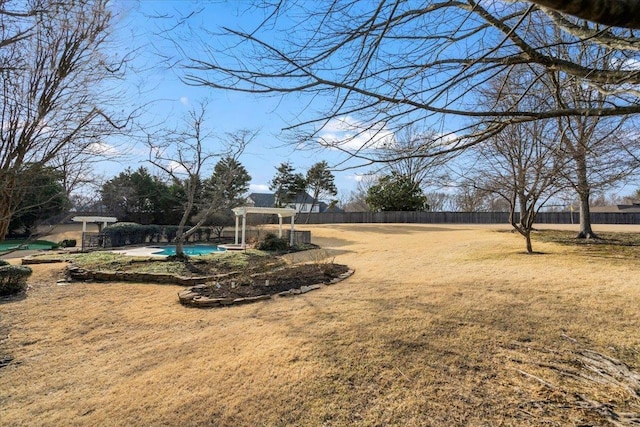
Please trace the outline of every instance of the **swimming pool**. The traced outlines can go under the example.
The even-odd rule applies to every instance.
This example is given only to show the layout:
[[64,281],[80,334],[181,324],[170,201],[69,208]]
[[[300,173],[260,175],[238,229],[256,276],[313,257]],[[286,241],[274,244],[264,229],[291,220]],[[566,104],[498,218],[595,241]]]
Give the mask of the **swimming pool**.
[[[220,248],[216,245],[184,245],[183,248],[184,253],[189,256],[207,255],[207,254],[219,252],[225,252],[226,249]],[[169,246],[156,248],[160,250],[152,253],[155,255],[166,255],[168,256],[175,255],[175,245]]]
[[4,240],[0,245],[0,251],[15,250],[48,250],[58,246],[56,243],[43,240],[36,240],[32,241],[24,240]]

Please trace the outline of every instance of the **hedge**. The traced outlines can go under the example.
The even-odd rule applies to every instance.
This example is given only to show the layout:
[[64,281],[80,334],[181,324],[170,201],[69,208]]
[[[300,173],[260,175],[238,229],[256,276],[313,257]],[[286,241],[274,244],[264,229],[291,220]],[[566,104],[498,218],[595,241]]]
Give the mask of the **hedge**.
[[[109,239],[111,247],[146,244],[152,242],[160,242],[163,238],[169,242],[173,242],[176,236],[178,230],[178,226],[170,225],[143,225],[135,223],[125,222],[119,222],[104,228],[102,232]],[[194,241],[209,241],[213,233],[213,227],[201,227],[191,236],[189,240]],[[185,226],[184,231],[188,230],[190,226]]]

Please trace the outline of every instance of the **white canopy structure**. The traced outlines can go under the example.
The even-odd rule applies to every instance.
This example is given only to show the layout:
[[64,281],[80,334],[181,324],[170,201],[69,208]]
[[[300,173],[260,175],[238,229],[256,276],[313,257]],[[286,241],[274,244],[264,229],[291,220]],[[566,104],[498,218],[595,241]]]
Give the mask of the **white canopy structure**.
[[82,222],[83,226],[82,231],[86,233],[86,223],[97,223],[100,229],[106,227],[109,223],[113,223],[117,222],[117,217],[87,216],[76,216],[72,218],[72,221],[77,222]]
[[280,208],[258,207],[253,207],[245,206],[232,209],[235,215],[235,246],[239,246],[239,218],[242,217],[241,242],[240,246],[242,249],[246,248],[246,218],[247,214],[273,214],[278,215],[279,221],[279,237],[282,238],[283,224],[283,217],[291,217],[290,224],[291,229],[290,238],[290,244],[294,245],[294,223],[296,211],[292,208]]

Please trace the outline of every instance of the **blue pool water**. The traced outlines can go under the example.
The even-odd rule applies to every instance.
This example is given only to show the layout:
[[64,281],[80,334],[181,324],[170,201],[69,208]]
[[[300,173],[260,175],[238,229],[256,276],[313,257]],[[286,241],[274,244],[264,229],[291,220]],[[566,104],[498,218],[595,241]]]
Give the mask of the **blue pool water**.
[[[214,245],[184,245],[183,248],[185,255],[191,256],[204,255],[217,252],[223,252],[226,250]],[[175,255],[175,246],[166,246],[162,250],[152,253],[158,255]]]

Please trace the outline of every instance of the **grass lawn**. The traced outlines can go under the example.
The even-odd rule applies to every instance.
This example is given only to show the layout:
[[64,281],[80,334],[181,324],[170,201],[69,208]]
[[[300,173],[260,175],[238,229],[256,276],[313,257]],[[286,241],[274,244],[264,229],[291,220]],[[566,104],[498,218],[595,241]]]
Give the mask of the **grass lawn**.
[[[62,286],[55,283],[62,275],[63,264],[34,265],[27,298],[0,302],[0,362],[6,355],[13,360],[0,369],[0,425],[205,425],[228,426],[406,426],[499,425],[540,426],[631,425],[630,417],[640,415],[640,280],[639,246],[631,244],[574,245],[560,233],[535,233],[533,255],[524,254],[524,240],[514,233],[496,232],[496,226],[402,225],[373,224],[307,226],[323,250],[289,254],[288,261],[297,262],[325,256],[357,270],[347,281],[305,295],[228,308],[201,310],[181,306],[177,299],[178,286],[117,283],[75,283]],[[635,242],[635,234],[620,237],[620,241]],[[607,229],[640,231],[640,226]]]

